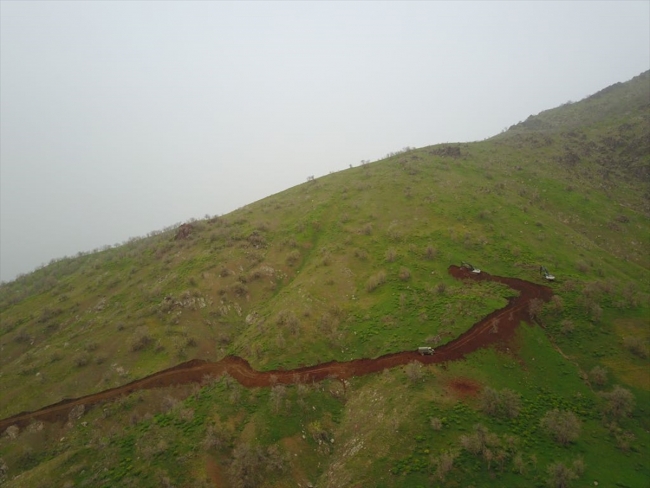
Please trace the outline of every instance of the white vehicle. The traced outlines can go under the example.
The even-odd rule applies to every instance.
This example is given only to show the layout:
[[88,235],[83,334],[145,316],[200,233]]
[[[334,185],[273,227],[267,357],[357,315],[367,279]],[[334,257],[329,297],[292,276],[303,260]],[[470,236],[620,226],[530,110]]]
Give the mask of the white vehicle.
[[544,276],[544,278],[548,281],[553,281],[555,280],[555,276],[549,273],[547,269],[543,266],[540,266],[540,274]]
[[418,353],[421,355],[433,355],[434,353],[434,349],[431,347],[418,347]]
[[480,274],[481,272],[481,270],[466,262],[462,262],[461,265],[461,267],[467,269],[473,273],[476,274]]

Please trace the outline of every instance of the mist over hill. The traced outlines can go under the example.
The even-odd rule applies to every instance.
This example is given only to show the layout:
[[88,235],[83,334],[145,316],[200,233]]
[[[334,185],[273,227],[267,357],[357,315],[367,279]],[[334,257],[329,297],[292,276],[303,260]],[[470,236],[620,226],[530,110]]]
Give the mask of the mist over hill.
[[[447,345],[498,309],[506,309],[519,293],[503,280],[461,280],[449,274],[450,266],[470,262],[487,276],[508,277],[551,288],[552,298],[526,302],[526,321],[517,328],[515,337],[465,355],[463,359],[424,365],[423,358],[370,375],[295,382],[248,388],[228,375],[202,378],[203,383],[139,391],[90,408],[71,409],[65,421],[8,427],[0,439],[0,478],[8,486],[387,486],[583,486],[645,486],[650,478],[650,365],[648,361],[650,273],[650,72],[611,86],[582,100],[544,111],[485,141],[399,150],[386,158],[319,177],[226,214],[182,223],[102,251],[63,258],[0,287],[0,418],[120,386],[194,358],[213,362],[237,355],[259,371],[284,371],[336,361],[340,363]],[[498,337],[501,324],[495,316],[487,333]],[[540,267],[556,277],[547,282]]]

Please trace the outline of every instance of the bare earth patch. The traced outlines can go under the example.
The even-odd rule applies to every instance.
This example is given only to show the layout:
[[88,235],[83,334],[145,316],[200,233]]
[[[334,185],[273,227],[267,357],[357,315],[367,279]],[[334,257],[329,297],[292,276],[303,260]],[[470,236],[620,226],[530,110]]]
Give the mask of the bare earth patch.
[[476,398],[483,387],[480,384],[472,379],[460,377],[456,377],[449,380],[445,385],[452,395],[460,399]]

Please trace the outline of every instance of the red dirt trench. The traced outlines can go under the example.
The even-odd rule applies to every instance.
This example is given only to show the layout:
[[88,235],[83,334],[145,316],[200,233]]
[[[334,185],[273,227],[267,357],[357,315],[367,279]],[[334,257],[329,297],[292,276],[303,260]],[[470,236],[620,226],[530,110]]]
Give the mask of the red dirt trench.
[[519,279],[495,276],[483,272],[477,275],[457,266],[450,266],[449,273],[457,279],[500,282],[520,292],[518,297],[511,298],[506,306],[489,314],[462,335],[437,349],[433,355],[423,356],[414,351],[408,351],[389,354],[373,359],[358,359],[345,362],[335,361],[289,370],[255,371],[245,359],[235,356],[229,356],[217,362],[211,362],[195,359],[164,370],[125,385],[75,399],[65,399],[57,403],[32,412],[22,412],[0,421],[0,433],[13,424],[22,428],[34,421],[54,422],[67,420],[70,410],[77,405],[88,407],[140,390],[190,383],[200,383],[208,376],[220,376],[226,372],[245,387],[267,387],[273,384],[288,384],[320,381],[327,378],[345,379],[377,372],[416,361],[425,364],[439,363],[461,359],[467,354],[490,345],[510,339],[521,321],[530,322],[529,305],[532,299],[548,301],[553,294],[551,288]]

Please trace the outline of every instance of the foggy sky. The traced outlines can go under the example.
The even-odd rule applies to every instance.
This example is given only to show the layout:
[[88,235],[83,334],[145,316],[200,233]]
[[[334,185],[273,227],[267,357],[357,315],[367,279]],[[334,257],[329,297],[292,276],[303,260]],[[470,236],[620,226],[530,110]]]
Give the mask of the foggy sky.
[[613,83],[625,81],[650,68],[650,2],[345,2],[234,2],[1,2],[0,7],[0,279],[7,281],[50,260],[126,240],[192,218],[222,214],[305,181],[308,176],[321,176],[403,148],[485,139],[531,115],[571,100],[577,101]]

